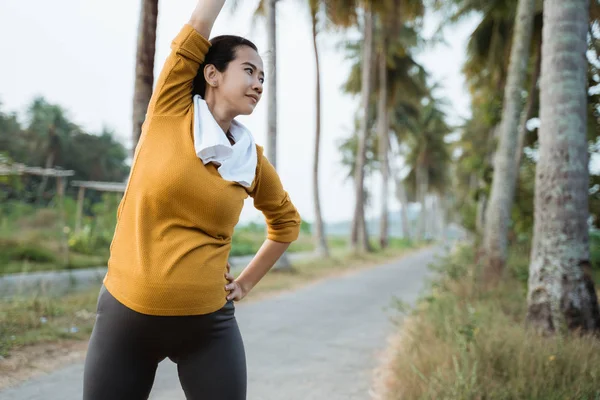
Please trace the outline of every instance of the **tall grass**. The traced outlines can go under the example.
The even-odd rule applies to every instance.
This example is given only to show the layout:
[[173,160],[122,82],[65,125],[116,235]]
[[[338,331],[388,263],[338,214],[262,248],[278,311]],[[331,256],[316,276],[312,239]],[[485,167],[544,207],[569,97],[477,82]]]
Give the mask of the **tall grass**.
[[509,262],[510,268],[509,276],[496,289],[483,291],[477,283],[477,271],[473,263],[473,250],[466,246],[437,266],[442,277],[434,283],[431,291],[404,322],[400,339],[390,366],[393,377],[386,382],[385,399],[464,399],[468,400],[523,399],[533,400],[600,399],[600,339],[589,337],[541,337],[527,330],[524,323],[526,312],[526,281],[529,251],[526,247],[513,249]]

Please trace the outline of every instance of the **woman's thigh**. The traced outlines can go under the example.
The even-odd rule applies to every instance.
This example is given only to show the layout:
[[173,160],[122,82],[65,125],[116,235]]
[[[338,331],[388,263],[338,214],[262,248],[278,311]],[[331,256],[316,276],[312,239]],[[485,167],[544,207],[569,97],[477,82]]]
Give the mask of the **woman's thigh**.
[[163,358],[161,348],[160,337],[152,333],[152,325],[151,317],[136,313],[119,303],[103,288],[99,296],[97,317],[90,340],[86,357],[84,371],[84,400],[125,399],[147,399],[152,387],[158,363]]
[[233,304],[228,303],[219,313],[213,326],[208,335],[198,335],[196,345],[189,345],[176,359],[181,384],[188,400],[246,400],[247,378],[245,350],[237,322],[233,314]]

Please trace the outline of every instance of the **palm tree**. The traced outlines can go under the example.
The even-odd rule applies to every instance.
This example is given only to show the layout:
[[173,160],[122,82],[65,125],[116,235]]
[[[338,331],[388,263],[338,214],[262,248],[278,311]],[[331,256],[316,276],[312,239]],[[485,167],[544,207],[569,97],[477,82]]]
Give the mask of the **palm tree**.
[[409,182],[408,188],[415,188],[408,194],[421,204],[421,210],[416,235],[416,239],[425,239],[427,231],[427,195],[433,190],[438,193],[444,193],[448,179],[448,166],[450,159],[448,146],[445,142],[445,136],[452,131],[445,121],[445,115],[440,106],[440,101],[430,98],[425,103],[419,111],[417,118],[408,118],[401,116],[397,119],[404,120],[401,129],[396,133],[408,138],[404,139],[409,145],[409,152],[406,157],[406,163],[412,168],[405,180]]
[[382,179],[380,230],[380,248],[387,248],[389,231],[388,224],[389,163],[388,159],[389,151],[390,132],[389,108],[394,105],[396,98],[399,94],[399,90],[392,90],[388,95],[388,64],[393,64],[395,76],[390,77],[395,80],[391,82],[396,87],[406,82],[415,81],[410,75],[411,67],[421,68],[410,56],[407,43],[416,42],[417,32],[413,29],[404,29],[404,22],[411,22],[423,16],[424,12],[423,0],[394,0],[390,2],[384,2],[380,11],[378,40],[379,44],[377,51],[379,84],[378,91],[379,96],[377,114],[378,121],[379,155]]
[[408,206],[408,202],[405,185],[404,181],[400,177],[396,175],[394,179],[395,179],[396,195],[397,200],[400,202],[401,208],[402,234],[403,232],[402,237],[406,239],[411,239],[412,237],[411,231],[409,225]]
[[[276,41],[277,37],[276,10],[276,5],[278,0],[267,0],[263,0],[259,3],[256,14],[260,14],[262,9],[266,6],[267,28],[267,45],[271,60],[271,64],[267,72],[268,74],[267,81],[270,87],[267,93],[267,121],[267,156],[274,168],[277,168],[277,48]],[[277,268],[282,269],[291,269],[291,263],[285,252],[278,262]]]
[[357,155],[357,161],[354,178],[355,182],[355,208],[353,218],[350,244],[351,250],[358,253],[369,251],[370,247],[369,244],[365,218],[364,179],[364,168],[366,159],[369,113],[369,99],[371,92],[372,66],[371,62],[373,53],[373,14],[369,3],[364,5],[362,72],[361,81],[362,86],[361,97],[360,128],[358,132]]
[[[389,30],[393,25],[394,18],[400,16],[403,2],[398,1],[386,2],[365,1],[357,2],[340,0],[331,2],[330,9],[339,10],[342,3],[347,3],[346,10],[351,10],[359,4],[363,15],[362,29],[363,33],[359,46],[349,46],[349,48],[361,49],[361,55],[356,57],[360,60],[360,64],[354,68],[345,87],[348,92],[361,94],[357,148],[356,168],[354,168],[355,208],[353,219],[350,246],[354,252],[361,252],[370,250],[365,220],[365,212],[364,185],[366,154],[369,140],[368,135],[372,118],[372,94],[378,90],[372,90],[373,79],[377,74],[372,65],[377,53],[375,49],[375,18],[381,18]],[[389,131],[384,127],[389,126],[386,115],[387,103],[397,94],[393,91],[387,91],[387,84],[379,84],[380,94],[379,120],[380,132]],[[385,49],[385,56],[379,58],[379,70],[383,71],[392,63],[387,60],[388,45],[386,39],[379,42],[379,49]],[[382,163],[386,183],[389,179],[389,172],[387,164],[387,142],[384,137],[380,142],[386,154],[382,156],[384,159]],[[352,20],[354,14],[348,13],[339,18],[342,25]],[[388,232],[383,219],[382,223],[384,232]],[[387,241],[386,234],[383,234],[383,244]],[[381,81],[387,80],[387,74]],[[387,136],[385,132],[379,134]],[[388,209],[384,203],[383,208]],[[387,192],[387,186],[383,190]],[[411,4],[416,2],[405,2]]]
[[[27,129],[26,136],[28,136],[29,152],[28,159],[23,161],[35,165],[42,165],[48,169],[64,163],[67,145],[73,132],[78,132],[80,128],[67,119],[66,113],[59,105],[48,103],[43,97],[37,97],[32,102],[27,111],[29,122]],[[48,183],[48,176],[44,175],[38,188],[36,202],[41,203]]]
[[321,211],[319,191],[319,163],[321,132],[321,91],[320,70],[319,53],[317,41],[318,29],[318,20],[319,12],[322,2],[318,0],[309,0],[308,4],[310,12],[312,31],[313,45],[315,57],[316,75],[316,101],[315,106],[316,110],[315,131],[315,147],[313,163],[313,197],[315,217],[315,228],[313,233],[316,251],[319,256],[328,258],[329,254]]
[[148,105],[152,94],[154,79],[154,66],[158,9],[158,0],[142,0],[137,40],[137,45],[134,92],[133,101],[132,126],[132,154],[134,153],[141,134],[142,125],[145,119]]
[[[494,142],[500,131],[501,115],[503,97],[496,94],[504,92],[507,79],[511,48],[515,25],[518,0],[492,0],[484,2],[476,0],[454,0],[450,1],[435,1],[449,12],[448,21],[454,23],[475,12],[481,14],[481,21],[472,33],[468,43],[467,51],[468,59],[463,68],[474,99],[473,109],[487,109],[489,113],[478,113],[485,125],[482,129],[486,136],[484,164],[480,171],[485,173],[492,168],[494,153]],[[490,188],[487,177],[480,173],[477,203],[477,232],[483,235],[485,231],[485,215],[487,214]],[[535,6],[533,27],[534,47],[539,48],[541,39],[542,13],[541,1],[537,0]],[[529,93],[527,100],[527,105],[521,114],[519,125],[519,142],[526,132],[526,124],[533,112],[532,108],[536,93]],[[535,87],[538,78],[532,72],[531,87]]]
[[600,330],[600,312],[593,282],[589,275],[590,261],[589,235],[587,222],[589,214],[588,195],[589,172],[586,134],[587,126],[587,62],[586,58],[589,11],[587,0],[545,0],[540,98],[539,159],[536,172],[534,234],[529,277],[527,322],[537,330],[546,334],[560,333],[577,330],[591,332]]
[[370,91],[372,76],[373,44],[374,16],[372,8],[377,2],[373,0],[327,0],[325,4],[328,16],[334,25],[346,28],[357,25],[358,14],[357,10],[359,6],[362,10],[363,20],[361,29],[363,34],[362,41],[363,46],[362,67],[361,81],[362,85],[359,118],[359,126],[356,143],[357,147],[354,172],[355,202],[350,241],[350,250],[357,253],[370,250],[365,218],[365,193],[364,184],[367,143],[367,138],[369,129],[368,122],[370,118]]
[[380,247],[383,249],[388,247],[388,234],[389,230],[388,223],[388,198],[389,166],[388,156],[389,148],[389,129],[388,96],[387,65],[386,38],[382,37],[382,50],[379,52],[378,61],[379,88],[378,89],[379,95],[377,111],[378,126],[379,158],[381,169],[382,180],[380,230]]
[[485,219],[486,223],[484,233],[484,249],[487,279],[496,280],[503,271],[507,256],[508,225],[514,198],[514,192],[516,184],[517,170],[515,155],[518,139],[520,115],[522,111],[521,94],[527,71],[536,0],[519,0],[515,26],[503,106],[502,118],[499,128],[499,143],[495,154],[493,182],[490,199]]
[[277,37],[276,30],[276,4],[278,0],[266,0],[267,34],[267,45],[271,60],[271,64],[268,73],[267,81],[270,87],[267,93],[268,120],[267,137],[267,157],[276,169],[277,163],[277,50],[276,41]]

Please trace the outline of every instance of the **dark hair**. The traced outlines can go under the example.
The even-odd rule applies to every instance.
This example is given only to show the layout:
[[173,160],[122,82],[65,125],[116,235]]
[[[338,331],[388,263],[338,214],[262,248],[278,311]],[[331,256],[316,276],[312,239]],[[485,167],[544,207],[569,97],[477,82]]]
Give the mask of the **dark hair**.
[[205,57],[205,62],[201,64],[196,77],[193,83],[193,88],[192,95],[198,94],[204,98],[206,90],[206,81],[204,77],[204,70],[205,66],[210,64],[214,65],[219,72],[224,72],[227,68],[230,62],[236,58],[236,51],[238,47],[247,46],[258,52],[256,45],[249,40],[239,36],[231,35],[222,35],[210,39],[211,46]]

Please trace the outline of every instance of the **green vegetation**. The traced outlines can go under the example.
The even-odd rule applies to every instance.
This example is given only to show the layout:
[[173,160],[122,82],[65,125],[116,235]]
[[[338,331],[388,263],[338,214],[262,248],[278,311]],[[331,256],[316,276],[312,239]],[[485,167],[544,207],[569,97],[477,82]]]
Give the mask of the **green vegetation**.
[[[530,249],[526,246],[513,246],[510,253],[509,273],[498,287],[485,290],[479,283],[479,270],[473,261],[474,255],[472,247],[462,247],[435,267],[441,276],[432,283],[430,291],[404,321],[401,343],[394,350],[391,367],[393,379],[387,382],[386,399],[537,399],[541,400],[566,399],[600,399],[600,342],[593,337],[567,336],[542,337],[526,329],[524,322],[527,309],[526,296]],[[593,262],[599,272],[600,255],[596,250]],[[407,309],[400,303],[399,308],[403,313]]]
[[[63,238],[58,211],[52,202],[48,207],[38,207],[34,205],[16,201],[8,201],[0,205],[0,274],[94,267],[105,266],[109,256],[109,248],[116,222],[116,214],[120,197],[113,194],[105,194],[100,201],[90,205],[88,214],[83,217],[80,232],[75,231],[76,204],[71,198],[65,198],[66,227],[63,228],[67,235],[69,250],[69,263],[65,265],[61,257],[61,242]],[[252,255],[259,249],[266,237],[265,225],[251,223],[236,228],[232,241],[232,256]],[[310,224],[303,222],[299,239],[290,246],[290,252],[308,252],[314,249]],[[347,239],[343,237],[332,237],[328,239],[330,248],[339,249],[347,247]]]

